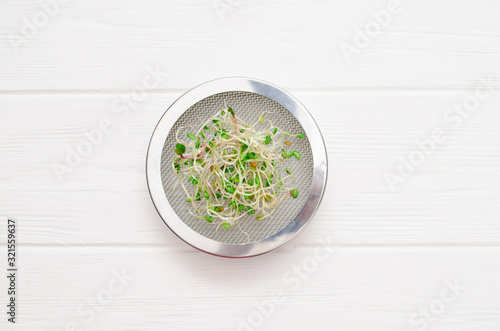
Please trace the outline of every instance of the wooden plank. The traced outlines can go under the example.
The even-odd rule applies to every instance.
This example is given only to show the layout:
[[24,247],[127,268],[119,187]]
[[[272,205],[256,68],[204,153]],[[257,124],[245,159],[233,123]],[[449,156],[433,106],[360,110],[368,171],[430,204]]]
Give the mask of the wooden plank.
[[[315,257],[315,248],[289,247],[261,257],[241,260],[229,260],[206,255],[186,247],[179,248],[129,247],[27,247],[20,245],[20,270],[18,280],[18,328],[25,330],[63,330],[72,323],[84,330],[237,330],[241,321],[254,321],[255,330],[316,330],[331,329],[354,330],[418,330],[425,321],[431,330],[493,330],[500,324],[500,299],[495,295],[500,275],[500,269],[497,262],[500,252],[498,248],[346,248],[329,246],[333,252],[321,251],[320,263]],[[276,289],[281,292],[272,312],[259,323],[258,310],[254,303],[261,305],[272,298]],[[454,284],[457,294],[448,289],[452,287],[447,282]],[[5,287],[5,277],[1,277],[0,286]],[[447,303],[443,303],[441,296],[444,290]],[[6,326],[6,321],[1,319],[0,327]],[[426,321],[425,311],[433,321]],[[28,225],[18,229],[28,230]]]
[[[500,25],[495,1],[483,1],[480,6],[467,0],[425,1],[402,1],[397,14],[392,14],[386,27],[357,47],[355,41],[359,31],[378,23],[372,15],[388,9],[390,1],[359,0],[355,1],[217,1],[171,0],[167,2],[147,1],[136,2],[106,1],[69,2],[54,9],[55,14],[46,14],[37,0],[28,0],[20,4],[15,1],[2,1],[0,15],[0,54],[2,58],[0,85],[1,91],[52,91],[65,90],[88,91],[128,91],[142,78],[148,66],[159,67],[168,74],[159,87],[164,90],[187,89],[208,80],[229,76],[250,76],[270,81],[287,88],[331,90],[346,89],[467,89],[476,84],[480,75],[496,74],[500,63]],[[349,62],[340,47],[346,43],[358,49]],[[220,19],[217,8],[219,3],[232,3]],[[12,40],[22,40],[15,52]]]
[[[481,102],[478,109],[457,128],[443,120],[443,113],[457,103],[461,103],[470,93],[458,92],[364,92],[312,93],[291,91],[309,108],[322,129],[329,155],[329,182],[323,203],[311,224],[295,242],[299,246],[314,245],[317,237],[326,232],[333,233],[345,245],[498,245],[500,241],[499,204],[500,180],[498,164],[500,159],[499,134],[500,114],[497,110],[500,104],[498,93]],[[1,96],[3,117],[0,125],[1,217],[18,217],[23,223],[23,242],[35,244],[146,244],[184,247],[184,243],[175,237],[164,225],[150,201],[145,178],[144,162],[150,135],[163,112],[179,94],[149,93],[146,99],[122,119],[109,108],[122,94],[68,94],[60,95],[40,94],[15,94]],[[410,154],[417,149],[414,139],[428,139],[435,128],[443,128],[447,137],[414,173],[391,190],[384,176],[386,172],[398,173],[399,158],[408,159]],[[97,129],[102,118],[109,118],[116,126],[112,133],[103,135],[103,139],[81,162],[59,180],[51,166],[55,163],[67,164],[68,148],[75,150],[82,141],[86,141],[85,132]]]

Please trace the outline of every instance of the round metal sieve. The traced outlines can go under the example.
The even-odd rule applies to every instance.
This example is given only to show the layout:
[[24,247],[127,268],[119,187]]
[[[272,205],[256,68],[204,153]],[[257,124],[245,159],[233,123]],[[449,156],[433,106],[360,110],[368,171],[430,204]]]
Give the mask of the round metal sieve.
[[[277,87],[266,82],[247,78],[225,78],[208,82],[189,91],[175,101],[160,120],[151,138],[147,156],[146,171],[149,190],[155,207],[167,226],[178,236],[193,247],[208,253],[225,257],[248,257],[263,254],[279,247],[294,237],[313,216],[322,198],[327,178],[327,159],[325,145],[318,127],[309,113],[294,97]],[[186,197],[182,190],[174,187],[178,180],[172,170],[170,163],[174,156],[175,134],[178,128],[190,124],[197,127],[226,105],[232,107],[245,122],[254,123],[263,111],[271,111],[266,116],[279,128],[295,133],[304,132],[307,138],[294,141],[294,148],[302,154],[301,160],[287,159],[284,164],[296,175],[298,189],[300,193],[297,199],[285,199],[271,217],[257,221],[251,215],[239,220],[236,227],[226,229],[193,217],[188,211],[189,204],[185,202]]]

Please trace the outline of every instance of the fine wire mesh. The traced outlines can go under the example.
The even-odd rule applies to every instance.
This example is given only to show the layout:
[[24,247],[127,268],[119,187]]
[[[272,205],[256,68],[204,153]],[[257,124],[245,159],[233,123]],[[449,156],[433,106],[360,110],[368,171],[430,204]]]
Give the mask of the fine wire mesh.
[[[301,125],[289,111],[274,100],[258,94],[249,92],[233,91],[216,94],[206,98],[193,105],[181,115],[168,134],[163,148],[161,160],[161,173],[163,188],[170,205],[175,212],[183,222],[196,232],[206,237],[219,242],[241,244],[263,240],[275,234],[287,226],[296,216],[304,206],[311,187],[314,167],[311,147],[308,139],[290,138],[292,149],[300,152],[303,157],[299,160],[293,157],[284,161],[284,166],[288,167],[296,177],[299,194],[298,198],[294,199],[289,196],[284,199],[271,217],[260,220],[255,220],[255,215],[247,215],[237,221],[238,225],[229,229],[222,228],[219,224],[206,222],[191,215],[188,210],[190,204],[185,202],[186,196],[180,185],[175,185],[178,180],[172,169],[171,163],[175,155],[174,150],[176,142],[175,135],[180,126],[192,125],[197,129],[218,111],[224,108],[224,102],[233,109],[242,120],[251,124],[257,122],[260,115],[264,110],[273,112],[264,114],[265,118],[270,119],[274,126],[294,134],[303,132]],[[185,185],[190,185],[186,178]]]

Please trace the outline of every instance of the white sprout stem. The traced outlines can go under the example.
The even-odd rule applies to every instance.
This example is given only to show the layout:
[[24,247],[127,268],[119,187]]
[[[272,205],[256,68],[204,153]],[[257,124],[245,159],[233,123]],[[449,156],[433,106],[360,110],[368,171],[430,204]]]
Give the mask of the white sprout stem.
[[[196,128],[192,125],[181,126],[175,134],[176,144],[176,152],[179,156],[173,159],[172,168],[177,177],[191,207],[189,211],[194,217],[203,218],[212,223],[214,217],[226,228],[235,225],[237,221],[249,214],[256,214],[255,219],[269,218],[289,193],[296,198],[297,182],[294,174],[284,174],[283,163],[288,156],[281,153],[287,146],[282,145],[286,138],[298,136],[274,127],[272,122],[263,116],[273,112],[263,111],[255,124],[249,125],[236,115],[227,105],[215,115]],[[269,127],[259,132],[255,126],[265,123]],[[177,150],[178,144],[182,150]],[[286,145],[292,144],[287,141]]]

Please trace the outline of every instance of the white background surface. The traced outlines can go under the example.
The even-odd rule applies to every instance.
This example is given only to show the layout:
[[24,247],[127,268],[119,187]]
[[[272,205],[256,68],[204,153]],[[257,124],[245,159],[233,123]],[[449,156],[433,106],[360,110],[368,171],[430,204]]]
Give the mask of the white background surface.
[[[440,0],[401,1],[399,12],[348,61],[341,50],[341,42],[353,44],[358,31],[376,22],[370,13],[388,9],[388,1],[274,1],[268,0],[246,1],[73,1],[57,5],[47,21],[40,2],[4,0],[0,5],[0,210],[3,225],[8,216],[18,218],[20,266],[17,325],[8,324],[2,307],[0,329],[13,330],[117,330],[318,330],[500,330],[500,5],[498,1]],[[252,259],[232,260],[208,256],[184,244],[162,222],[150,201],[145,179],[145,157],[150,134],[165,109],[186,90],[205,81],[226,76],[249,76],[269,81],[293,93],[312,113],[324,134],[329,156],[329,180],[324,200],[313,221],[298,238],[274,253]],[[440,127],[446,137],[392,192],[383,174],[398,174],[398,164],[418,149],[414,139],[427,139]],[[68,153],[87,141],[84,134],[99,127],[103,117],[111,120],[115,129],[67,172],[57,177],[53,165],[66,165]],[[447,111],[471,97],[486,76],[494,82],[489,87],[494,90],[458,124],[446,120]],[[161,68],[161,82],[140,101],[126,106],[121,100],[131,99],[131,93],[148,75],[148,68]],[[318,240],[329,241],[330,254],[327,260],[314,264]],[[280,300],[264,318],[254,305],[271,299],[280,290]],[[6,278],[0,280],[1,306],[6,302]],[[122,283],[113,280],[117,271],[134,278]],[[5,248],[6,225],[0,226],[1,242]],[[452,293],[447,283],[459,282],[459,289]],[[307,267],[299,279],[295,266]],[[0,253],[3,270],[7,253]]]

